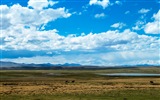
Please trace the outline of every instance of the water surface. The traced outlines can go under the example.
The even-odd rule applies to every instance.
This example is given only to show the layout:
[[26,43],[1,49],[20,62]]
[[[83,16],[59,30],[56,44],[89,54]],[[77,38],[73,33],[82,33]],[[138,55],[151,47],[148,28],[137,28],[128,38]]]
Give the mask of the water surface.
[[136,77],[141,76],[160,76],[160,74],[156,74],[144,73],[112,73],[108,74],[104,73],[99,73],[98,75],[111,76],[138,76]]

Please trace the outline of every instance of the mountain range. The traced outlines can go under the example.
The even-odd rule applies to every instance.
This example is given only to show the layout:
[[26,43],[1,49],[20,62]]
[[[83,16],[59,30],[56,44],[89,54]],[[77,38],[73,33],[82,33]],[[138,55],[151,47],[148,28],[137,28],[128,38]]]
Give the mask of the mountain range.
[[160,66],[151,65],[145,64],[141,65],[137,65],[129,66],[131,65],[117,66],[96,66],[88,65],[84,65],[73,63],[56,64],[45,63],[41,64],[36,64],[32,63],[30,64],[20,63],[10,62],[0,61],[0,69],[21,69],[19,70],[27,69],[31,70],[32,69],[101,69],[108,68],[106,69],[113,68],[111,69],[116,68],[126,68],[141,67],[160,67]]
[[36,64],[33,63],[29,64],[22,63],[8,62],[0,61],[0,69],[50,69],[55,68],[70,67],[81,67],[81,65],[79,64],[72,63],[58,64],[50,64],[50,63]]

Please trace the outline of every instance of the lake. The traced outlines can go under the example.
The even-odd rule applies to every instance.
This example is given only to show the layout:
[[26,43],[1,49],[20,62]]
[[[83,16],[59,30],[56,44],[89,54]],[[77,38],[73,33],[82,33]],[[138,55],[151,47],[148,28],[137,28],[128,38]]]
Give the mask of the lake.
[[149,77],[154,76],[160,76],[160,74],[156,74],[144,73],[112,73],[108,74],[102,73],[98,73],[98,75],[109,76],[127,76],[134,77],[147,76]]

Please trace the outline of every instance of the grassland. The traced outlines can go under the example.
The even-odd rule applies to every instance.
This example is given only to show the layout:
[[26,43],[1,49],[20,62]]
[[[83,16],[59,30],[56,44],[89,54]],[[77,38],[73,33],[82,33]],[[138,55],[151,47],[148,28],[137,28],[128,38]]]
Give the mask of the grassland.
[[[1,70],[0,73],[0,99],[3,100],[160,100],[160,77],[114,77],[102,76],[95,74],[98,73],[122,73],[126,72],[133,73],[160,73],[160,68],[156,67],[151,67],[153,68],[134,68],[130,69],[126,68],[122,69],[116,69],[94,70]],[[150,83],[150,81],[152,81],[155,83]]]

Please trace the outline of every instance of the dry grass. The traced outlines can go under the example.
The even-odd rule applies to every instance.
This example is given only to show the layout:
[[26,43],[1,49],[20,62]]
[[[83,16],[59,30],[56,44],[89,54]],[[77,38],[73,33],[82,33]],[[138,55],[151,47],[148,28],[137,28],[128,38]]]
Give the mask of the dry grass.
[[[58,78],[61,80],[56,79],[56,81],[52,80],[45,81],[27,82],[1,82],[0,85],[0,94],[4,95],[13,94],[21,94],[25,95],[32,94],[48,94],[67,93],[77,93],[82,94],[80,93],[87,94],[100,94],[107,91],[114,90],[124,90],[131,89],[135,90],[140,89],[160,89],[160,78],[132,78],[112,79],[104,80],[100,79],[80,80],[75,80],[75,82],[73,83],[71,82],[67,83],[66,84],[65,79],[62,79]],[[157,85],[153,85],[149,83],[151,79],[153,81],[158,84]],[[66,80],[70,80],[72,79],[68,79]]]

